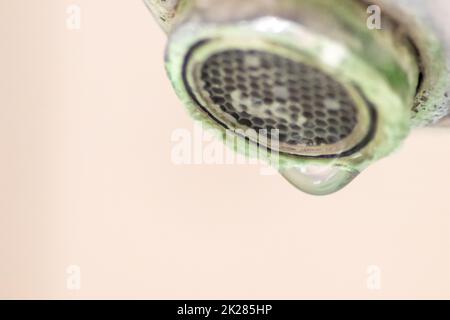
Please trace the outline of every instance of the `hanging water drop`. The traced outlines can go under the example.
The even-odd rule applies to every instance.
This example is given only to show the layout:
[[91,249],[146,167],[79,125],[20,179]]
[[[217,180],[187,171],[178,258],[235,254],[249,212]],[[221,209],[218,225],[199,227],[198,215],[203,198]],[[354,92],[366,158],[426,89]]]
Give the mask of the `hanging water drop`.
[[358,176],[360,172],[355,170],[338,166],[329,166],[308,165],[304,166],[299,166],[281,170],[280,173],[286,179],[294,186],[304,192],[313,195],[328,195],[337,192],[345,187]]

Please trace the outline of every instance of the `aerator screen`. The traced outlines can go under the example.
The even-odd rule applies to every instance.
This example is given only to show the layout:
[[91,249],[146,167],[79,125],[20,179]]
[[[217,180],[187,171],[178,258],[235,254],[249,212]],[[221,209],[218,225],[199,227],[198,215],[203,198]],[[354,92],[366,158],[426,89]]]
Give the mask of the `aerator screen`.
[[346,138],[351,134],[357,123],[357,110],[352,100],[344,87],[325,73],[311,66],[271,53],[253,50],[229,50],[214,54],[206,60],[201,69],[201,80],[203,88],[208,93],[213,104],[223,112],[229,115],[229,122],[257,130],[268,129],[280,129],[280,142],[292,145],[316,146],[332,144]]

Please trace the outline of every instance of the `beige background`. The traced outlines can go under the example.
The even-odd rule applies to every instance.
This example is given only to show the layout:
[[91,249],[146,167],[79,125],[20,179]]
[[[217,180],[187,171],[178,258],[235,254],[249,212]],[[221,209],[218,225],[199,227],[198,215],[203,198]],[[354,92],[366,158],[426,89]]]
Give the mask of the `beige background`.
[[[450,129],[429,129],[415,132],[396,155],[375,165],[344,191],[326,198],[316,198],[298,192],[277,176],[263,177],[256,166],[175,166],[171,161],[171,133],[178,128],[192,128],[192,123],[174,93],[166,77],[163,65],[165,38],[140,0],[0,0],[0,297],[9,298],[450,298]],[[83,10],[81,31],[71,31],[66,28],[66,6],[78,3]],[[81,290],[68,290],[66,270],[71,264],[81,267]],[[382,289],[374,292],[367,287],[367,268],[372,265],[380,266]]]

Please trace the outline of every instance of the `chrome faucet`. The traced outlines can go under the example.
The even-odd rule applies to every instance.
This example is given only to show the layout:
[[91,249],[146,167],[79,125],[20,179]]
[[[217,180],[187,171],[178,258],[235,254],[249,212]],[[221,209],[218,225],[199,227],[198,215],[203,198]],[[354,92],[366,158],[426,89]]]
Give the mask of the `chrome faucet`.
[[[176,92],[193,117],[207,127],[219,130],[224,137],[230,130],[244,147],[234,149],[250,157],[261,156],[260,149],[268,149],[277,152],[276,168],[290,182],[302,191],[317,195],[326,195],[340,190],[371,164],[395,151],[414,128],[435,125],[449,114],[447,57],[443,43],[443,31],[436,28],[431,17],[433,1],[395,0],[195,0],[144,0],[158,22],[169,37],[166,55],[166,67]],[[261,132],[268,133],[271,138],[262,143],[259,139]]]

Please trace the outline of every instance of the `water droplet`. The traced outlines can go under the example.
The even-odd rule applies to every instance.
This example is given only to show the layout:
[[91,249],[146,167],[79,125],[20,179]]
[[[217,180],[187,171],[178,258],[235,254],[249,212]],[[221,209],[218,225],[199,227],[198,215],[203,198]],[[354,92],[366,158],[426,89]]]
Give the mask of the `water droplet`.
[[302,166],[280,170],[281,175],[289,181],[293,185],[300,190],[311,195],[328,195],[336,192],[342,189],[346,186],[358,176],[360,172],[339,166],[329,166],[308,165]]

